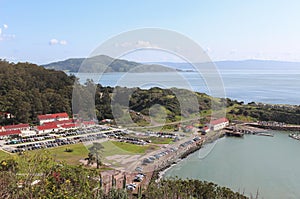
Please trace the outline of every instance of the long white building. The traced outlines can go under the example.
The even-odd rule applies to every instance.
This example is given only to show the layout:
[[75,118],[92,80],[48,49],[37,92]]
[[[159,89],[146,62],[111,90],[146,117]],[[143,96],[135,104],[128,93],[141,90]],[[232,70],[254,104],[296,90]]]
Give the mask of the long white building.
[[59,121],[69,120],[69,117],[67,113],[57,113],[53,114],[39,115],[38,114],[39,123],[40,125],[44,125],[42,124],[52,122]]
[[209,126],[211,130],[216,131],[220,130],[224,128],[229,125],[229,120],[226,118],[219,118],[221,119],[214,120],[210,122]]

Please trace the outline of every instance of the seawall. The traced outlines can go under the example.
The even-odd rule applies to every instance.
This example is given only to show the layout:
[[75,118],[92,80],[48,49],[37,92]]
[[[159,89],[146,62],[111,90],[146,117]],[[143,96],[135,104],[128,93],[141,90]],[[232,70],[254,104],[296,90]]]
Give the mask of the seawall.
[[280,131],[300,131],[300,126],[296,125],[298,126],[294,125],[296,126],[274,126],[254,124],[248,124],[246,125],[250,126],[263,129],[277,130]]

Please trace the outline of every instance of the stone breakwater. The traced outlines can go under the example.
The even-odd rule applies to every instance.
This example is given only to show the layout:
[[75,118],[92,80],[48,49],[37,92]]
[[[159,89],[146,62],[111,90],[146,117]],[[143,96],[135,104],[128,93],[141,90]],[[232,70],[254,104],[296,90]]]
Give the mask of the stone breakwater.
[[268,125],[252,124],[248,124],[246,125],[250,126],[263,129],[277,130],[280,131],[300,131],[300,125],[293,125],[277,126]]

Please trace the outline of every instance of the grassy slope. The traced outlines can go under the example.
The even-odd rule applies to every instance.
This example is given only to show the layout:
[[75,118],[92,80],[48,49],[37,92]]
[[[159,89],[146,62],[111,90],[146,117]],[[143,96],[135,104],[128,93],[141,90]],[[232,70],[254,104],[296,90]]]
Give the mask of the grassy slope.
[[[83,144],[79,143],[80,144],[75,144],[69,145],[46,149],[45,150],[50,152],[55,158],[57,160],[62,161],[66,161],[66,163],[76,165],[78,164],[80,159],[83,159],[87,157],[88,155],[88,150]],[[10,156],[17,156],[17,154],[10,154],[0,150],[0,160],[4,159]],[[27,153],[32,154],[33,154],[41,152],[41,150],[35,150],[33,151],[27,151]],[[71,152],[65,152],[65,150],[66,148],[74,150]]]
[[168,144],[172,143],[173,139],[172,138],[168,138],[154,137],[150,137],[149,140],[152,140],[150,141],[154,144]]
[[251,122],[256,121],[258,120],[249,116],[240,115],[232,114],[228,113],[233,110],[233,111],[237,111],[242,107],[246,107],[250,109],[255,109],[255,107],[252,107],[248,105],[240,105],[236,104],[232,106],[226,108],[227,115],[226,116],[228,119],[232,121],[233,120],[237,120],[247,122]]
[[104,146],[104,156],[109,156],[118,154],[122,155],[123,154],[142,154],[146,152],[146,151],[150,149],[150,147],[149,145],[143,146],[127,143],[114,141],[108,141],[101,144]]
[[5,152],[1,150],[0,151],[0,161],[4,159],[9,157],[10,155],[10,154]]
[[[55,148],[47,149],[50,153],[54,155],[55,159],[62,161],[66,161],[69,164],[78,164],[80,159],[83,159],[87,157],[89,152],[85,145],[84,145],[80,143],[76,144],[68,145],[64,146],[60,146]],[[65,152],[65,150],[66,148],[74,150],[71,152]],[[39,152],[37,151],[31,151],[34,152]]]

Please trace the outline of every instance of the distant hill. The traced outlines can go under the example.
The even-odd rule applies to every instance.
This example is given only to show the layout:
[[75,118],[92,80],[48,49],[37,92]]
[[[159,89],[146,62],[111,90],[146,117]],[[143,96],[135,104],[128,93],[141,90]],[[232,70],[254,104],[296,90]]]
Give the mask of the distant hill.
[[140,72],[138,73],[145,72],[170,72],[175,70],[169,67],[164,66],[157,64],[143,64],[135,62],[119,59],[114,59],[108,56],[104,55],[100,55],[95,57],[87,58],[73,58],[62,61],[55,62],[44,65],[43,66],[48,69],[52,69],[56,70],[74,72],[78,72],[80,69],[80,72]]
[[[218,67],[219,70],[257,70],[255,71],[264,70],[295,70],[300,71],[300,62],[289,62],[283,61],[263,60],[243,60],[239,61],[217,61],[213,63]],[[193,70],[195,70],[193,66],[189,63],[164,62],[155,62],[151,64],[158,64],[177,69],[184,71]],[[151,63],[146,63],[149,64]]]
[[[86,58],[73,58],[62,61],[55,62],[44,65],[43,66],[48,69],[61,70],[59,71],[78,72],[79,69],[81,72],[134,72],[138,73],[149,72],[163,72],[186,71],[193,71],[196,69],[189,63],[163,62],[140,63],[119,59],[114,59],[108,56],[104,55],[97,56],[85,59]],[[271,72],[284,70],[289,72],[293,71],[300,72],[300,62],[287,62],[283,61],[261,60],[244,60],[240,61],[218,61],[214,63],[220,71],[226,71],[230,70],[239,71],[253,71],[257,72],[262,71],[269,71]],[[82,64],[85,67],[81,67]]]

